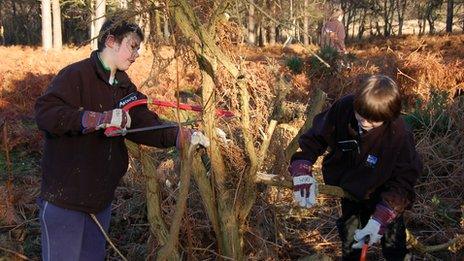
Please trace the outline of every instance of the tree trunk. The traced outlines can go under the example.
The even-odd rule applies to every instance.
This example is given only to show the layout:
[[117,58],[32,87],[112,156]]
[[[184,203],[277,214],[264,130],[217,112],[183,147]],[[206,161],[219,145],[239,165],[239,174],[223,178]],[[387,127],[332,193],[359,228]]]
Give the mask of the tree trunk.
[[43,50],[47,51],[51,49],[52,47],[52,24],[51,9],[51,5],[50,0],[42,0],[42,30],[42,44]]
[[98,36],[105,19],[106,7],[106,0],[91,0],[92,21],[91,24],[91,37],[92,41],[91,45],[93,51],[98,49]]
[[3,25],[3,9],[1,5],[0,7],[0,43],[3,45],[5,45],[4,26]]
[[163,32],[165,40],[168,41],[168,40],[170,36],[169,19],[170,18],[166,15],[164,15]]
[[[358,30],[358,36],[357,34],[358,39],[362,39],[363,35],[365,31],[366,18],[367,10],[366,8],[363,8],[361,18],[360,17],[361,21]],[[354,38],[354,35],[353,36]]]
[[53,48],[56,50],[61,50],[62,48],[62,37],[61,16],[61,11],[60,4],[59,0],[53,0],[52,4],[53,20]]
[[304,15],[303,28],[303,44],[305,45],[309,45],[309,16],[308,12],[309,6],[309,0],[304,0],[303,17]]
[[406,8],[407,0],[396,0],[396,7],[398,23],[398,34],[400,37],[403,33],[404,17]]
[[447,3],[447,10],[446,27],[446,32],[451,33],[452,33],[453,20],[454,6],[454,0],[448,0]]
[[161,15],[159,10],[155,10],[154,13],[155,11],[155,25],[154,25],[157,38],[157,41],[163,37],[163,35],[161,27]]
[[254,0],[250,0],[250,2],[248,10],[248,43],[252,45],[255,45],[256,41],[255,22],[255,11]]
[[262,47],[268,45],[267,32],[266,28],[261,25],[257,28],[259,28],[259,45]]
[[[270,21],[269,30],[269,44],[271,45],[275,45],[276,43],[276,23],[272,20]],[[272,17],[276,17],[276,5],[275,1],[271,1],[271,9]]]

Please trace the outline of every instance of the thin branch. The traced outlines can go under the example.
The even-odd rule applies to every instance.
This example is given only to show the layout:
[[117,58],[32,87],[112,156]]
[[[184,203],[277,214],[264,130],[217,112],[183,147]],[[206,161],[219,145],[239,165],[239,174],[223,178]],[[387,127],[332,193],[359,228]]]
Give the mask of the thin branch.
[[[193,154],[198,146],[191,144],[188,148],[181,151],[182,157],[181,163],[180,186],[179,193],[176,204],[176,209],[172,221],[170,229],[169,238],[168,242],[161,248],[158,254],[158,260],[165,260],[175,257],[172,255],[176,255],[177,251],[176,247],[177,247],[179,239],[179,233],[181,225],[181,222],[185,212],[188,195],[189,188],[190,186],[191,168],[193,158]],[[177,255],[175,259],[179,259]]]
[[221,0],[218,5],[214,10],[210,18],[210,21],[207,27],[209,32],[214,35],[218,21],[219,21],[222,19],[222,15],[224,14],[226,9],[230,6],[230,0]]
[[261,146],[260,153],[259,151],[258,167],[260,167],[265,157],[270,144],[270,142],[276,126],[277,125],[277,121],[275,120],[271,120],[264,138],[263,142]]
[[127,261],[127,259],[119,250],[113,243],[99,221],[98,220],[94,214],[89,214],[104,236],[106,240],[110,245],[122,259],[122,260]]
[[13,254],[20,258],[24,260],[30,260],[29,258],[22,254],[12,250],[0,246],[0,250],[4,251],[8,253]]

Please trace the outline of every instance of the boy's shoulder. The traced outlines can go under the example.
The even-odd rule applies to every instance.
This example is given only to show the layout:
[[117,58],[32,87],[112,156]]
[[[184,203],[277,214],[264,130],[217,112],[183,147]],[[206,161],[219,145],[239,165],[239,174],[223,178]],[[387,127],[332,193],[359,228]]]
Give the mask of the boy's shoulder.
[[349,94],[349,95],[344,96],[335,101],[333,105],[331,106],[346,107],[352,107],[353,105],[354,100],[354,96],[353,94]]
[[83,74],[87,73],[91,71],[93,67],[92,66],[91,58],[85,58],[85,59],[72,63],[62,68],[58,74]]
[[391,124],[391,129],[393,133],[392,134],[396,136],[400,141],[400,142],[404,142],[408,140],[414,139],[414,135],[411,128],[408,125],[401,116],[392,121]]

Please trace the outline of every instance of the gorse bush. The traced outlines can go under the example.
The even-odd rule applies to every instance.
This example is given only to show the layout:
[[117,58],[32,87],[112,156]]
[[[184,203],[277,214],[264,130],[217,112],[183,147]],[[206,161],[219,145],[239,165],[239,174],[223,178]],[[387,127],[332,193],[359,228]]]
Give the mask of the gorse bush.
[[414,131],[424,131],[428,130],[433,135],[440,135],[444,134],[450,130],[452,122],[449,112],[449,93],[445,91],[437,90],[432,90],[430,93],[429,100],[425,101],[422,99],[417,99],[412,111],[408,115],[404,116],[405,120]]
[[328,76],[333,74],[337,72],[339,67],[339,63],[341,62],[341,55],[337,51],[337,50],[329,46],[324,47],[316,54],[320,57],[330,65],[330,67],[328,67],[324,64],[315,56],[311,56],[309,60],[310,65],[309,72],[309,76]]
[[285,63],[288,68],[295,74],[299,74],[303,71],[304,63],[302,59],[296,56],[292,56],[292,57],[286,59]]

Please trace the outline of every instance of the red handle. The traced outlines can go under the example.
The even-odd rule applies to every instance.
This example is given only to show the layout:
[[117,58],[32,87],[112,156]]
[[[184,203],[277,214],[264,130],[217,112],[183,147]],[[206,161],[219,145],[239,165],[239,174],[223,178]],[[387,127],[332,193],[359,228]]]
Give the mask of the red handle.
[[[132,108],[136,106],[137,106],[149,103],[147,99],[139,99],[141,100],[137,100],[130,102],[127,104],[122,108],[125,112],[127,112]],[[107,129],[106,127],[104,134],[108,137],[112,137],[119,136],[119,134],[117,134],[117,130],[120,130],[120,128],[114,127],[108,127]]]
[[106,137],[111,137],[120,136],[116,134],[119,129],[120,131],[120,128],[115,127],[111,126],[111,127],[106,128],[104,133]]
[[368,248],[369,247],[368,242],[365,241],[362,247],[361,255],[360,257],[360,261],[366,261],[367,256]]
[[[203,108],[199,105],[192,105],[181,103],[177,104],[177,102],[162,101],[153,99],[152,101],[151,99],[151,103],[158,106],[168,107],[177,108],[181,110],[189,110],[198,112],[202,112]],[[216,109],[216,114],[219,116],[232,117],[234,116],[233,112],[225,110],[220,109]]]

